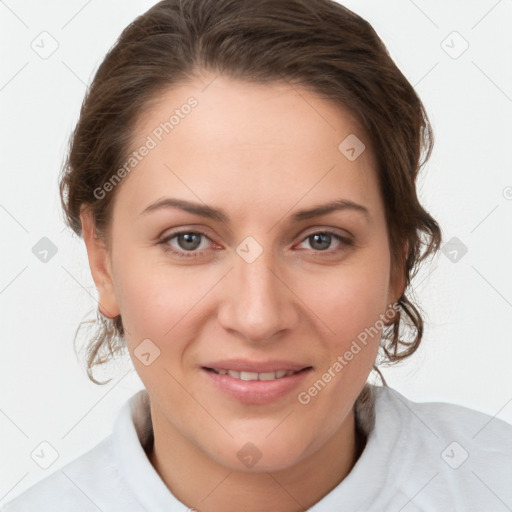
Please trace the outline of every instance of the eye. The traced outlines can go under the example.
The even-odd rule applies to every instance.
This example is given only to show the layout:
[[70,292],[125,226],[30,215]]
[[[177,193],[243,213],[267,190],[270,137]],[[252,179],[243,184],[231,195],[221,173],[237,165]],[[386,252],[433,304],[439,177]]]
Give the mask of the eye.
[[[198,231],[182,231],[169,234],[157,243],[167,252],[169,252],[179,257],[188,258],[197,258],[202,256],[211,249],[208,243],[215,245],[205,233]],[[330,231],[319,231],[310,234],[304,238],[299,246],[308,242],[310,247],[315,253],[328,255],[337,254],[347,249],[348,247],[353,245],[353,241],[349,238]],[[334,241],[336,243],[335,247],[331,248]]]
[[183,231],[168,235],[165,238],[158,242],[162,246],[165,251],[168,251],[180,257],[197,258],[200,254],[200,252],[208,249],[208,244],[203,244],[205,239],[211,241],[205,233],[194,231]]
[[[344,250],[353,243],[352,240],[347,237],[342,236],[336,233],[328,231],[319,231],[308,235],[301,243],[302,244],[308,242],[311,248],[316,252],[336,253]],[[334,240],[337,244],[334,249],[330,248],[333,242]]]

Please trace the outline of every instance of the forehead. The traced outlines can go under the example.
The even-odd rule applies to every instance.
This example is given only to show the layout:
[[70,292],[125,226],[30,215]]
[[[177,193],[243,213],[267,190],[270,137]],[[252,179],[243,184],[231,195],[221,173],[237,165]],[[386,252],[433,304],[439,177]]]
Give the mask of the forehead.
[[[156,97],[140,117],[134,129],[131,152],[146,146],[151,148],[138,160],[121,188],[126,190],[120,193],[134,205],[150,201],[167,193],[175,196],[180,192],[184,197],[219,203],[228,199],[234,207],[238,197],[240,203],[237,207],[267,208],[270,202],[288,208],[302,198],[310,204],[329,198],[347,196],[354,201],[375,203],[374,208],[381,208],[377,186],[374,157],[368,138],[355,117],[347,108],[307,90],[284,83],[257,84],[219,76],[211,76],[175,86]],[[349,158],[355,154],[345,152],[355,148],[357,159]]]

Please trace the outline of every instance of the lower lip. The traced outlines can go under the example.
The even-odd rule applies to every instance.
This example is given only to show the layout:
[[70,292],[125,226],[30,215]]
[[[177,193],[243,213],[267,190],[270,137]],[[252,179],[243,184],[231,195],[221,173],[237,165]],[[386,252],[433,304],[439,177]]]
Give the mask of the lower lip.
[[212,383],[225,394],[243,403],[252,404],[266,404],[277,400],[287,395],[303,381],[309,373],[311,369],[306,369],[294,374],[282,378],[264,381],[257,380],[249,381],[234,378],[229,375],[222,375],[203,368],[201,370]]

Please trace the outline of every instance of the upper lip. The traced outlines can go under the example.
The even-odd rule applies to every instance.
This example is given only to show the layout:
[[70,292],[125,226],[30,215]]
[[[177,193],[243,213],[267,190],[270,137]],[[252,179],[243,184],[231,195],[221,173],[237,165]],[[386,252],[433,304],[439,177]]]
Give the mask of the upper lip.
[[201,366],[219,370],[249,371],[250,372],[260,373],[273,372],[281,370],[290,371],[299,371],[312,366],[310,365],[284,360],[257,361],[242,359],[229,359],[209,362]]

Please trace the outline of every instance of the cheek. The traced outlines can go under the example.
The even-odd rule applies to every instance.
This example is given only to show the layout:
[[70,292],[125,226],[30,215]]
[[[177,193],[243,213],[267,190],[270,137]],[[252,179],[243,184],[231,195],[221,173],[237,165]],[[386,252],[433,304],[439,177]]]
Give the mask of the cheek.
[[186,313],[196,294],[194,285],[189,282],[188,288],[184,282],[185,278],[178,270],[171,273],[168,268],[159,264],[147,265],[147,258],[142,258],[143,250],[138,257],[134,251],[130,257],[124,257],[118,263],[115,279],[115,286],[122,319],[127,332],[127,340],[132,345],[145,338],[157,340],[162,340],[166,334]]
[[318,279],[317,275],[303,280],[304,286],[303,293],[309,290],[307,303],[310,308],[325,324],[330,330],[334,331],[337,342],[343,344],[351,340],[366,328],[375,324],[379,317],[386,309],[389,292],[390,263],[389,254],[385,245],[380,251],[370,247],[362,253],[355,254],[352,260],[334,270],[324,279]]
[[[190,342],[198,337],[198,332],[214,312],[206,299],[220,278],[216,270],[200,271],[195,267],[176,266],[172,267],[164,261],[152,261],[149,266],[147,255],[132,250],[130,257],[125,257],[119,263],[115,277],[116,293],[126,333],[126,342],[130,353],[134,353],[141,342],[146,339],[152,340],[162,352],[154,364],[167,366],[174,365],[179,360]],[[146,369],[136,359],[134,362],[143,373]]]

